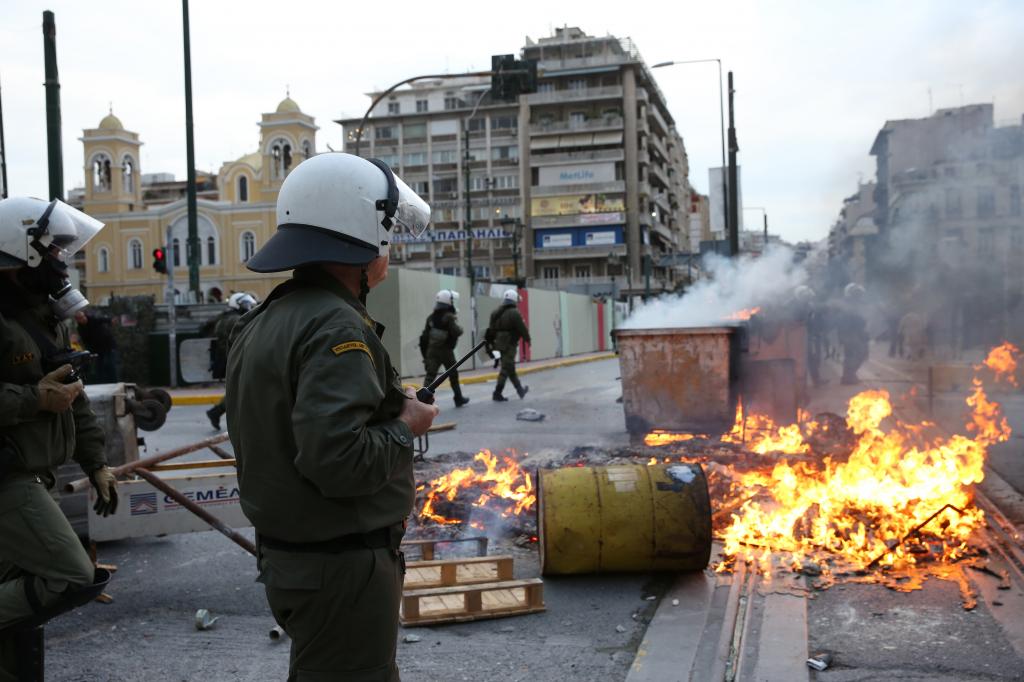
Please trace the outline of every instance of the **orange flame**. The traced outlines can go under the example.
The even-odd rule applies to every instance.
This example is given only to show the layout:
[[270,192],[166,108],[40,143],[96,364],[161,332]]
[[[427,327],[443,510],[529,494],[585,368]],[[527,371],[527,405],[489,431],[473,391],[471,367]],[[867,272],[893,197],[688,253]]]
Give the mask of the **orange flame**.
[[[436,511],[437,502],[443,500],[454,501],[461,491],[475,488],[476,499],[472,503],[473,507],[494,509],[503,517],[520,514],[525,510],[532,509],[537,502],[531,475],[521,468],[513,457],[504,454],[501,458],[504,466],[500,466],[498,458],[488,450],[483,450],[474,457],[474,462],[484,465],[483,473],[474,467],[458,468],[420,487],[426,490],[423,504],[418,514],[419,521],[450,525],[466,523],[465,519],[448,518]],[[483,529],[477,520],[470,525],[478,529]]]
[[760,312],[761,308],[759,307],[753,307],[751,308],[743,309],[726,315],[723,319],[730,321],[744,321],[748,320],[755,315]]
[[[1004,342],[1003,344],[992,349],[982,364],[994,373],[997,381],[1002,380],[1015,387],[1020,387],[1016,376],[1020,351],[1016,346],[1009,342]],[[977,365],[975,369],[981,369]]]
[[672,432],[656,429],[645,436],[644,441],[645,445],[654,447],[692,440],[698,436],[688,433],[682,433]]
[[764,415],[752,414],[745,416],[742,402],[737,409],[735,422],[730,432],[720,437],[723,442],[742,444],[746,449],[761,454],[776,452],[787,454],[801,454],[809,452],[810,448],[805,442],[799,424],[779,426],[770,418]]

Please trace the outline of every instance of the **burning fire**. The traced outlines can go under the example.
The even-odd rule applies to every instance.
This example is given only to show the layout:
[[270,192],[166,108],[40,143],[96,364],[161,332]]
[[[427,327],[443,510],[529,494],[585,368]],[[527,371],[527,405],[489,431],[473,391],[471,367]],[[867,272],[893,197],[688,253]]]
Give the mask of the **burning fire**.
[[[798,424],[780,426],[764,415],[748,414],[739,406],[733,428],[719,440],[740,446],[750,454],[773,457],[754,461],[736,454],[736,460],[710,460],[709,482],[720,476],[722,484],[712,487],[716,501],[715,528],[728,559],[717,567],[721,571],[737,560],[753,561],[768,576],[774,559],[782,559],[795,570],[815,563],[823,573],[860,571],[880,565],[899,571],[919,566],[924,554],[948,563],[966,556],[971,533],[983,523],[983,512],[973,505],[972,485],[983,480],[987,448],[1010,438],[1011,432],[998,404],[989,398],[980,378],[975,378],[971,394],[966,398],[968,435],[942,436],[932,423],[909,424],[896,420],[888,391],[871,389],[852,397],[847,406],[844,424],[838,416],[817,421],[801,411]],[[1020,350],[1007,342],[991,351],[977,370],[990,369],[997,381],[1015,385]],[[841,437],[848,447],[834,456],[814,451],[822,436]],[[644,440],[649,445],[666,445],[687,440],[686,434],[654,432]],[[683,455],[681,461],[706,461],[708,456]]]
[[755,315],[760,312],[761,308],[759,307],[753,307],[751,308],[743,309],[725,316],[723,319],[730,321],[744,321],[748,320]]
[[[474,462],[483,465],[483,471],[477,466],[456,469],[419,487],[418,492],[425,492],[423,504],[417,515],[421,523],[426,522],[449,525],[468,523],[469,519],[444,515],[442,507],[447,503],[453,503],[471,493],[471,507],[485,508],[503,517],[518,515],[536,505],[536,495],[531,475],[520,467],[512,455],[502,455],[500,464],[499,457],[484,449],[474,457]],[[475,529],[482,530],[483,526],[477,519],[469,523]]]
[[[968,428],[974,438],[958,434],[947,437],[926,435],[928,424],[910,426],[893,419],[888,391],[867,390],[850,399],[845,422],[857,439],[848,459],[838,462],[827,456],[817,463],[779,461],[771,470],[738,474],[737,488],[753,495],[731,517],[731,523],[721,532],[726,556],[756,561],[767,575],[773,555],[787,555],[795,568],[809,561],[819,563],[828,558],[845,571],[879,565],[905,569],[916,565],[919,553],[939,552],[942,559],[952,561],[965,555],[968,537],[983,521],[983,513],[972,505],[972,485],[982,480],[987,447],[1010,438],[1010,430],[997,404],[989,400],[979,379],[975,379],[973,393],[965,400],[971,410]],[[985,366],[999,365],[998,378],[1005,379],[1019,352],[1007,343],[989,353]],[[798,427],[779,452],[807,452]],[[904,546],[904,541],[921,532],[935,538],[938,547]],[[767,440],[754,442],[772,445],[783,429],[774,429]]]
[[644,441],[645,445],[653,447],[692,440],[697,437],[695,434],[672,432],[657,429],[645,436]]

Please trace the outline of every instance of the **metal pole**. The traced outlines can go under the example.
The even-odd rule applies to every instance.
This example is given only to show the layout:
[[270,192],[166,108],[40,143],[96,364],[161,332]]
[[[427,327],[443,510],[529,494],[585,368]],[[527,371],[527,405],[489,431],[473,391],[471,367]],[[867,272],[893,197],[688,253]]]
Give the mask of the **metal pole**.
[[730,70],[728,74],[729,124],[728,134],[729,138],[729,210],[728,214],[730,228],[729,232],[730,254],[733,258],[739,255],[739,235],[738,196],[738,175],[736,163],[736,155],[738,151],[738,145],[736,136],[734,116],[734,95],[733,74]]
[[722,68],[721,60],[716,58],[718,68],[719,86],[720,133],[722,171],[721,171],[723,198],[722,206],[723,216],[723,224],[727,235],[732,233],[730,232],[729,214],[727,209],[729,197],[729,187],[726,177],[726,157],[725,142],[724,105],[723,89]]
[[764,224],[764,249],[767,250],[768,246],[768,220],[766,210],[763,214]]
[[200,275],[199,271],[200,251],[197,223],[197,209],[193,123],[190,47],[190,34],[188,0],[182,0],[184,49],[185,118],[186,136],[188,237],[186,251],[189,270],[189,288],[193,293],[196,301],[200,301]]
[[464,136],[463,174],[464,178],[464,224],[466,244],[465,259],[466,271],[471,283],[471,297],[475,287],[475,279],[472,261],[472,226],[470,184],[470,170],[469,165],[470,161],[469,142],[469,116],[463,120]]
[[[61,127],[60,87],[58,73],[55,35],[56,33],[54,13],[50,11],[43,11],[44,54],[47,131],[47,142],[50,198],[64,199]],[[4,184],[6,192],[6,179]]]
[[2,89],[0,89],[0,200],[8,197],[8,187],[5,140],[4,135],[2,97]]
[[168,314],[169,332],[168,336],[169,346],[169,385],[173,388],[177,388],[178,369],[177,365],[176,322],[176,296],[174,276],[174,260],[177,256],[173,244],[173,240],[170,226],[168,226],[165,235],[165,260],[167,272],[167,289],[165,295],[165,301],[168,305]]

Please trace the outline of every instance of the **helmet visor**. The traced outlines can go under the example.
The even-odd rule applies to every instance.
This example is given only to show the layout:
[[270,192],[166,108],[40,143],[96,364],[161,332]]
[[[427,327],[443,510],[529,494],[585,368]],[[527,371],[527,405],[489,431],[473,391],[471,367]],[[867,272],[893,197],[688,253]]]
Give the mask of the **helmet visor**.
[[399,191],[398,204],[394,218],[394,222],[404,231],[416,237],[420,236],[425,232],[429,225],[431,217],[431,210],[428,204],[422,199],[398,177],[395,175],[395,182]]
[[58,246],[62,252],[62,259],[65,263],[99,232],[104,227],[103,223],[59,200],[55,200],[55,206],[49,217],[50,225],[59,225],[64,223],[66,218],[74,228],[74,234],[63,233],[53,230],[53,240],[52,244]]

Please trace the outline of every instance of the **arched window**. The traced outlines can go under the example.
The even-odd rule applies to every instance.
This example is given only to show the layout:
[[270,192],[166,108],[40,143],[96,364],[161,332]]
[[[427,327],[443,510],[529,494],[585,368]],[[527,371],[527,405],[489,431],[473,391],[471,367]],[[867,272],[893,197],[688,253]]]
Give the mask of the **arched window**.
[[141,240],[134,238],[129,241],[128,248],[128,256],[129,254],[128,267],[131,269],[141,269],[143,266],[143,246]]
[[240,241],[240,250],[241,260],[243,263],[248,261],[255,253],[255,237],[254,233],[250,231],[246,231],[241,234]]
[[208,236],[206,244],[207,248],[207,265],[215,265],[217,261],[216,239],[212,236]]
[[311,144],[309,140],[303,140],[303,155],[306,160],[311,157],[313,153]]
[[172,261],[174,267],[180,267],[181,263],[181,242],[179,238],[173,238],[172,243]]
[[93,180],[93,190],[97,192],[103,192],[110,191],[111,187],[111,162],[110,157],[104,154],[95,155],[92,166]]
[[122,188],[125,193],[134,193],[134,166],[132,158],[127,154],[123,159],[121,164],[122,180]]
[[98,272],[103,273],[109,272],[109,250],[105,247],[101,247],[97,253],[97,266]]
[[248,202],[248,181],[247,176],[243,175],[238,178],[238,202]]
[[284,139],[275,140],[271,148],[271,154],[273,166],[273,179],[283,179],[289,170],[292,163],[292,149],[290,144]]

